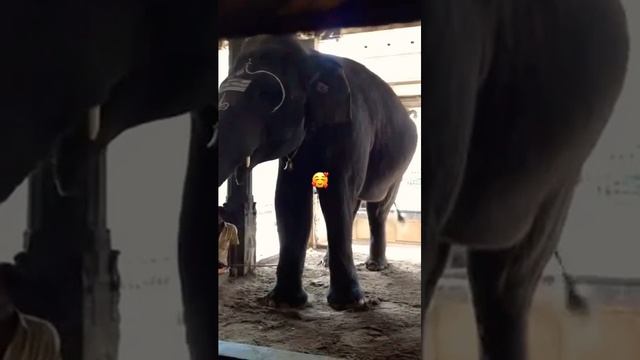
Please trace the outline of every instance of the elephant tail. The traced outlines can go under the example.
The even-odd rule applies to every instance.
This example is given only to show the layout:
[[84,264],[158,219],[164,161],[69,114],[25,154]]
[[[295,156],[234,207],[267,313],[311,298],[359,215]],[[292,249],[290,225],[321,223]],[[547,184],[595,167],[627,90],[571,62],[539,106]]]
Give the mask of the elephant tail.
[[579,315],[585,315],[589,314],[589,305],[587,300],[583,295],[579,294],[576,288],[575,280],[572,275],[567,272],[560,255],[557,249],[554,253],[554,255],[560,266],[565,283],[566,306],[569,312]]
[[398,207],[396,203],[394,201],[394,206],[396,210],[397,217],[397,221],[401,223],[404,223],[405,221],[404,217],[403,217],[401,212]]

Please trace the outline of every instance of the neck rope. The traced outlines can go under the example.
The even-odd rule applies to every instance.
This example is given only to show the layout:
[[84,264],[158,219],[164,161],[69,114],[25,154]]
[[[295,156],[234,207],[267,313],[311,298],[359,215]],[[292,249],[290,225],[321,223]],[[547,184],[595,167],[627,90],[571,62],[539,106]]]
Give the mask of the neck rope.
[[300,148],[301,147],[297,147],[290,155],[286,155],[286,159],[287,159],[285,163],[284,170],[286,170],[291,171],[293,168],[293,159],[297,153]]

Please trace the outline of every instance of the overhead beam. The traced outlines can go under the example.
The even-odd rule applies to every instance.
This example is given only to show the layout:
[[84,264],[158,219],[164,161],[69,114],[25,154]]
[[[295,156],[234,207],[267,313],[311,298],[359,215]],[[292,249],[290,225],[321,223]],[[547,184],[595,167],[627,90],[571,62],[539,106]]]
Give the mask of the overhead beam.
[[319,0],[315,1],[295,0],[264,0],[259,2],[234,0],[223,0],[218,2],[218,37],[225,38],[245,37],[260,34],[276,34],[293,33],[301,31],[317,31],[326,29],[337,28],[380,26],[389,24],[412,23],[420,20],[422,1],[416,0],[395,1],[383,0],[370,0],[366,1],[350,0]]
[[421,26],[421,21],[414,21],[409,23],[400,23],[388,24],[377,26],[356,27],[352,27],[341,29],[341,35],[378,31],[390,30],[404,28]]

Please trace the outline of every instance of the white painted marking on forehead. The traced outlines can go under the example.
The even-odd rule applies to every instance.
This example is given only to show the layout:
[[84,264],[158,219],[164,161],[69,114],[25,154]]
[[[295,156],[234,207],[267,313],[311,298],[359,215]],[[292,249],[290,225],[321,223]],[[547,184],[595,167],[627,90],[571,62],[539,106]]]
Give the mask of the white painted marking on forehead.
[[220,87],[219,92],[233,91],[244,92],[250,84],[252,80],[236,78],[229,78],[223,82]]
[[286,96],[286,94],[285,89],[281,80],[274,74],[268,71],[264,70],[259,70],[253,71],[253,72],[249,70],[249,65],[251,65],[251,59],[249,59],[246,64],[244,69],[247,74],[251,74],[251,75],[260,73],[264,73],[269,75],[276,79],[280,87],[282,93],[282,97],[280,102],[272,111],[272,113],[276,111],[281,107],[285,100]]
[[218,104],[218,110],[220,111],[224,111],[228,109],[230,105],[228,102],[224,101],[225,99],[225,93],[223,93]]

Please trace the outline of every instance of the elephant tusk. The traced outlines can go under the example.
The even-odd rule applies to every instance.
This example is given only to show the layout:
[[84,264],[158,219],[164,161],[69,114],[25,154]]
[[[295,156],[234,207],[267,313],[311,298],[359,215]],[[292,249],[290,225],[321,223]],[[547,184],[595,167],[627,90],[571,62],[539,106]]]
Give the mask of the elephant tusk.
[[91,141],[95,141],[97,139],[100,129],[100,106],[98,105],[89,109],[88,128],[89,134],[88,134]]
[[70,195],[64,190],[64,185],[63,187],[62,181],[58,172],[58,168],[56,158],[55,160],[55,156],[52,162],[53,162],[53,176],[54,184],[58,193],[60,197],[66,197]]
[[210,141],[209,142],[206,146],[207,148],[211,148],[215,143],[218,135],[216,126],[214,124],[213,129],[213,133]]
[[251,160],[250,156],[247,156],[246,159],[246,168],[249,168],[250,166]]
[[68,197],[69,195],[64,189],[62,184],[59,178],[58,177],[54,177],[54,183],[57,191],[60,197]]

